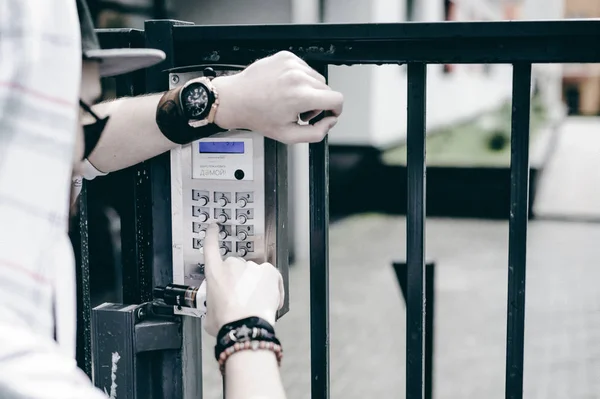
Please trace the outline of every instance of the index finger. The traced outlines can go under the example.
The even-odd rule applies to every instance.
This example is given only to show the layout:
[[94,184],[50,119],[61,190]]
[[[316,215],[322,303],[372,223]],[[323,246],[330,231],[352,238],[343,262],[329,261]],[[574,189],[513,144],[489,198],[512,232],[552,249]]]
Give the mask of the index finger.
[[219,249],[219,243],[218,238],[219,228],[217,224],[213,222],[208,226],[204,240],[204,250],[205,270],[210,270],[214,267],[218,267],[222,261]]
[[321,110],[330,111],[333,116],[340,116],[342,112],[343,108],[344,99],[343,95],[339,92],[331,90],[315,90],[314,89],[306,93],[301,100],[303,108],[307,108],[306,111],[317,110]]

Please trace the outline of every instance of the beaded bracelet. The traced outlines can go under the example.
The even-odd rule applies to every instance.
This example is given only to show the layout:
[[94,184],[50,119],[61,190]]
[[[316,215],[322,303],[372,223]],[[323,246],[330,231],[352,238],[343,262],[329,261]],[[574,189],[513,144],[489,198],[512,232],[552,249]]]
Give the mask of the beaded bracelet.
[[220,353],[218,361],[221,374],[225,376],[225,364],[227,360],[232,354],[246,350],[256,350],[260,349],[265,350],[270,350],[274,352],[276,356],[279,368],[281,366],[281,362],[283,357],[283,351],[282,346],[278,344],[273,342],[261,341],[246,341],[237,343],[229,347]]

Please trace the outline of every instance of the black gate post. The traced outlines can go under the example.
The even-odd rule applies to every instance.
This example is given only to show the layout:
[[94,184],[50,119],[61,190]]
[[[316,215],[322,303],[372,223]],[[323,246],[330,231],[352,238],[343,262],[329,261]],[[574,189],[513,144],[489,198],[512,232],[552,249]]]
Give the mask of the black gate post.
[[[427,262],[425,270],[425,296],[426,300],[425,305],[425,357],[424,361],[425,373],[424,381],[425,387],[425,399],[433,399],[434,358],[434,336],[435,326],[434,328],[435,318],[434,314],[435,306],[435,262]],[[393,266],[401,292],[406,304],[407,296],[407,262],[394,262]]]
[[408,70],[407,151],[407,178],[408,182],[407,193],[408,197],[407,203],[407,298],[406,347],[406,399],[423,399],[425,394],[425,361],[424,357],[425,343],[424,335],[425,331],[425,217],[425,177],[426,95],[426,63],[408,63]]
[[[329,329],[329,237],[328,233],[329,223],[329,154],[327,136],[321,142],[309,144],[310,211],[310,309],[311,349],[311,399],[328,399],[330,395],[330,352]],[[327,79],[327,65],[312,66]]]
[[77,203],[78,211],[77,216],[72,219],[69,234],[74,250],[75,261],[76,291],[77,322],[76,345],[76,360],[79,367],[92,379],[92,344],[91,321],[92,314],[91,303],[91,291],[90,272],[89,245],[87,203],[87,184],[82,181],[82,188]]
[[508,281],[506,368],[506,378],[505,395],[507,399],[523,399],[523,371],[524,357],[526,266],[527,229],[529,205],[529,145],[531,78],[531,63],[513,65],[513,92],[511,146],[510,184],[511,188],[509,228]]

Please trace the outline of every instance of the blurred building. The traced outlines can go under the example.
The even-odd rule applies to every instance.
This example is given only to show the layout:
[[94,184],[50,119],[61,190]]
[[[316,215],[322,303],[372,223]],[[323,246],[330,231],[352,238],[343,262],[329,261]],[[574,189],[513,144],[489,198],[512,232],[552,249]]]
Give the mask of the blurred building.
[[[563,91],[564,98],[571,114],[596,115],[600,114],[600,64],[566,64],[564,68]],[[600,17],[600,1],[596,0],[565,0],[565,12],[564,17],[577,19],[588,18],[596,18]]]

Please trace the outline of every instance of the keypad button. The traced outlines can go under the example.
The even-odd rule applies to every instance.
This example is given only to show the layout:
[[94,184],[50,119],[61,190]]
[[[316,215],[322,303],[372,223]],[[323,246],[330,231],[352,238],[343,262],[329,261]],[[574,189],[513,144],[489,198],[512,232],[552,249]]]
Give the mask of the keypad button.
[[216,208],[215,210],[214,208],[214,217],[217,221],[217,222],[222,224],[225,223],[232,218],[232,210],[230,209],[220,209]]
[[202,208],[197,206],[193,206],[192,209],[192,216],[197,217],[199,218],[200,222],[206,222],[209,218],[209,208]]
[[236,252],[238,255],[239,256],[243,257],[247,255],[247,254],[252,251],[248,248],[248,243],[244,242],[240,242],[236,243]]
[[238,215],[237,219],[238,223],[243,224],[245,224],[247,221],[247,217],[245,215],[241,214],[239,215]]
[[218,206],[223,207],[227,206],[231,201],[232,203],[232,196],[231,192],[215,192],[214,195],[214,200],[217,204]]
[[248,202],[246,198],[239,198],[237,202],[237,206],[240,208],[244,208],[247,204]]
[[220,230],[219,235],[218,234],[220,240],[224,240],[228,237],[228,233],[227,231],[223,229],[224,230]]
[[217,217],[217,221],[222,224],[227,222],[228,218],[227,214],[223,213],[222,213]]
[[237,239],[241,241],[243,241],[248,237],[248,233],[247,232],[242,230],[243,231],[238,231],[237,235]]
[[206,236],[206,232],[205,230],[201,230],[198,234],[201,239],[204,239]]
[[228,203],[228,202],[227,198],[223,197],[222,197],[218,199],[217,204],[221,207],[225,207]]
[[198,201],[200,206],[204,206],[208,204],[209,200],[209,195],[208,191],[196,190],[192,190],[192,198],[194,201]]
[[253,203],[254,199],[254,195],[253,192],[236,192],[235,196],[235,200],[236,202],[243,198],[244,199],[248,202],[246,203]]
[[254,209],[252,208],[247,208],[245,209],[236,209],[235,215],[237,220],[240,220],[240,216],[244,216],[245,217],[241,219],[245,221],[241,222],[239,223],[244,223],[246,221],[254,218]]
[[229,254],[229,248],[228,248],[224,246],[221,246],[219,252],[220,250],[220,255],[223,256],[227,255],[228,252]]

